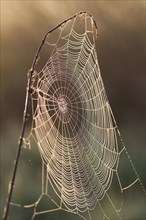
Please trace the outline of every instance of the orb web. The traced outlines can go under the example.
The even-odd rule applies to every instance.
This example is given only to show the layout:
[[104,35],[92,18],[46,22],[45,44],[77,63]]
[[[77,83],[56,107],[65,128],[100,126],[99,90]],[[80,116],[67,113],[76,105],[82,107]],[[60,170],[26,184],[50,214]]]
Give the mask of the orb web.
[[[42,193],[38,200],[33,204],[24,206],[27,208],[34,206],[34,212],[32,219],[39,215],[55,211],[60,209],[77,215],[86,220],[93,220],[95,216],[95,210],[97,210],[96,219],[122,219],[123,194],[127,190],[139,182],[140,180],[135,168],[125,147],[115,121],[106,93],[101,75],[96,51],[95,38],[97,35],[97,28],[92,16],[88,13],[79,13],[70,20],[64,23],[58,28],[57,38],[53,39],[52,32],[47,36],[44,44],[48,51],[49,57],[41,70],[35,73],[32,87],[33,91],[31,96],[33,109],[33,121],[31,133],[37,143],[42,160]],[[122,154],[126,155],[135,176],[125,183],[121,180],[119,173],[119,162]],[[54,208],[38,211],[37,207],[44,194],[54,203]],[[121,198],[120,203],[110,197],[110,191],[112,187],[117,193],[117,188]],[[103,202],[108,201],[110,211],[106,209]],[[54,193],[54,197],[51,196],[51,189]],[[119,139],[122,144],[119,146]],[[117,182],[115,187],[113,182]]]

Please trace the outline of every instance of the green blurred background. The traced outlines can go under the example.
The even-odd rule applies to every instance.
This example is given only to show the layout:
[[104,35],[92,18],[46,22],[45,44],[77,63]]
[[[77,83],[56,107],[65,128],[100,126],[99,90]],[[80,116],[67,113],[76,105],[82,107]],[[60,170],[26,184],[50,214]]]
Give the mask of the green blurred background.
[[[8,186],[10,179],[14,162],[22,121],[23,112],[27,79],[27,72],[31,65],[35,54],[43,36],[48,30],[72,15],[80,11],[89,11],[94,17],[97,23],[98,29],[98,38],[96,43],[100,68],[107,93],[118,125],[129,153],[134,163],[143,184],[146,185],[145,170],[145,154],[145,145],[145,86],[145,1],[10,1],[1,1],[1,115],[1,174],[1,217],[6,199]],[[37,190],[29,169],[24,168],[26,173],[23,174],[26,178],[22,181],[22,173],[19,172],[16,179],[20,198],[29,190],[29,197],[33,191],[34,196]],[[35,155],[30,152],[22,152],[22,156],[20,166],[25,166],[25,162],[29,163],[27,159],[32,157],[35,163],[31,165],[32,172],[40,167],[40,159],[37,151]],[[78,219],[74,216],[68,217],[68,214],[58,215],[57,219]],[[36,174],[35,181],[37,182],[40,174]],[[54,216],[49,219],[55,220]]]

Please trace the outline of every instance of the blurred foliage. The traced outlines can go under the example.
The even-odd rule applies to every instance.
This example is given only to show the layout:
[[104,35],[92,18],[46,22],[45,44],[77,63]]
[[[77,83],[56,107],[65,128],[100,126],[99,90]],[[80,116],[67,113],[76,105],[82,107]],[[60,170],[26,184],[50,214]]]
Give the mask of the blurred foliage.
[[[97,41],[97,49],[101,71],[109,99],[118,125],[120,129],[125,143],[142,181],[146,186],[145,169],[145,112],[145,30],[145,23],[144,18],[145,16],[144,1],[29,1],[2,1],[1,4],[1,116],[1,174],[1,217],[6,199],[8,186],[12,172],[22,120],[23,113],[28,70],[30,67],[37,49],[44,34],[50,29],[75,13],[82,10],[90,11],[93,15],[97,23],[99,34]],[[35,195],[40,184],[34,185],[40,177],[33,164],[39,169],[40,165],[40,159],[37,153],[32,154],[26,150],[26,155],[22,153],[20,168],[27,164],[30,157],[33,162],[30,169],[30,165],[17,175],[15,190],[19,192],[17,196],[21,199],[30,199],[31,195]],[[72,213],[69,218],[67,213],[56,212],[54,216],[52,213],[48,219],[77,219]],[[131,215],[137,215],[133,212],[140,206],[134,199],[127,202]],[[13,214],[18,214],[12,219],[19,219],[19,213],[14,210]],[[139,216],[135,216],[130,219],[144,219]],[[23,213],[19,207],[20,214]],[[31,175],[35,172],[35,177]],[[28,194],[30,197],[24,197]],[[133,201],[133,207],[130,206]]]

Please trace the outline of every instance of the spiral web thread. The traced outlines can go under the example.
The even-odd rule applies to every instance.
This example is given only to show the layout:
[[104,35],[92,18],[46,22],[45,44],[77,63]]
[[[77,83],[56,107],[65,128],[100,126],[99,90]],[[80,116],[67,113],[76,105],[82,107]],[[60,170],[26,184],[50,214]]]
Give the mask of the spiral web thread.
[[[139,182],[141,184],[134,166],[123,143],[120,148],[118,142],[122,140],[108,101],[100,72],[95,45],[95,37],[97,34],[97,29],[91,15],[87,13],[84,13],[63,24],[59,29],[59,34],[55,43],[49,43],[50,34],[45,41],[46,47],[53,48],[48,60],[43,68],[39,72],[35,72],[34,78],[32,98],[33,110],[33,122],[31,135],[33,135],[37,143],[42,160],[42,194],[34,206],[33,220],[38,215],[61,209],[73,213],[77,214],[84,219],[93,219],[92,212],[97,211],[97,220],[99,209],[101,212],[102,219],[121,219],[122,201],[122,197],[125,191]],[[134,178],[125,186],[121,181],[118,172],[120,156],[125,153],[134,171]],[[54,204],[54,208],[43,211],[37,211],[37,207],[43,195],[48,196]],[[117,205],[110,196],[109,192],[115,178],[116,179],[121,197],[120,203]],[[103,204],[104,199],[110,204],[111,214],[107,212]],[[52,198],[49,194],[50,188],[55,192],[56,197]]]

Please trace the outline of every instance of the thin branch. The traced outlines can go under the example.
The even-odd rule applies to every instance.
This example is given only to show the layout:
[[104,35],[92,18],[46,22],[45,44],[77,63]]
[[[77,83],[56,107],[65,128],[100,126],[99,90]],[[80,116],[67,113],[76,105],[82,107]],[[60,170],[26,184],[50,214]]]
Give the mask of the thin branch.
[[17,151],[16,156],[14,167],[10,184],[9,185],[7,202],[6,203],[6,207],[5,205],[3,216],[3,220],[7,220],[10,206],[14,186],[19,160],[22,147],[24,136],[26,125],[28,114],[29,105],[31,92],[32,79],[35,68],[36,65],[39,57],[39,55],[44,43],[45,43],[45,40],[48,35],[49,34],[61,26],[65,23],[69,21],[82,14],[87,14],[91,17],[92,17],[96,30],[97,30],[97,27],[95,21],[92,16],[89,12],[80,12],[65,20],[55,27],[50,30],[45,34],[39,47],[37,51],[31,67],[31,68],[28,73],[28,79],[26,95],[24,111],[23,117],[22,128],[20,136],[19,143]]

